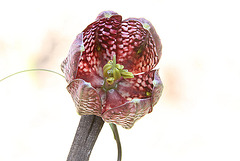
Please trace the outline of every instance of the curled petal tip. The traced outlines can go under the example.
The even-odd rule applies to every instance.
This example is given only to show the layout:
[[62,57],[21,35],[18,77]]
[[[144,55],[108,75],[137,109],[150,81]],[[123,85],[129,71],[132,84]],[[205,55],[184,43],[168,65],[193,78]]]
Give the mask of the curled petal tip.
[[99,14],[96,19],[97,20],[98,20],[102,18],[109,18],[113,16],[113,15],[117,15],[119,14],[113,11],[104,11],[100,13]]
[[153,100],[152,104],[153,106],[157,103],[160,98],[162,94],[163,88],[163,84],[160,78],[158,71],[160,69],[157,69],[154,75],[153,85],[154,85],[152,93],[152,100]]

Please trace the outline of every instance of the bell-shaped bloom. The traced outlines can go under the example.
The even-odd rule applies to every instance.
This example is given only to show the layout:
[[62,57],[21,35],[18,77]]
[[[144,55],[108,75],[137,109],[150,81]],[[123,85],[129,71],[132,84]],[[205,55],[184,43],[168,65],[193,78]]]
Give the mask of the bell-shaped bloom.
[[100,13],[95,21],[89,25],[77,36],[70,49],[68,57],[62,62],[62,69],[69,84],[67,88],[72,97],[78,112],[81,115],[96,115],[102,117],[103,120],[109,123],[114,123],[120,125],[125,128],[131,128],[135,122],[146,114],[152,112],[152,109],[159,99],[162,93],[163,86],[160,78],[158,74],[158,69],[154,69],[160,59],[162,52],[162,46],[159,38],[152,24],[147,20],[143,18],[130,18],[123,21],[121,16],[112,11],[105,11]]

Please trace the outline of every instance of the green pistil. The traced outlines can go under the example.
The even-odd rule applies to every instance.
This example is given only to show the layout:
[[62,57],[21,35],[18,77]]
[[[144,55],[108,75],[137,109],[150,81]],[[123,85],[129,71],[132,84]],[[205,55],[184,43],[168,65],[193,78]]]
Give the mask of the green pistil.
[[116,63],[116,55],[113,55],[113,66],[115,69]]
[[124,69],[124,66],[119,64],[116,64],[116,55],[114,55],[113,58],[113,60],[110,60],[103,68],[103,74],[108,85],[110,85],[114,84],[114,82],[118,80],[122,77],[125,79],[130,78],[134,78],[134,75],[130,72],[127,71],[129,70]]

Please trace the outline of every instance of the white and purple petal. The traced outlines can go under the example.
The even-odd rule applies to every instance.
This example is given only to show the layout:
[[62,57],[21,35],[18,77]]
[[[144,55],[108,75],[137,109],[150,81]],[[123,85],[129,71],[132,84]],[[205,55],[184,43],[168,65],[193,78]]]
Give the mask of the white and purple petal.
[[76,79],[72,81],[67,87],[68,92],[70,93],[77,109],[77,111],[79,114],[80,115],[94,115],[101,116],[102,107],[101,100],[98,93],[95,88],[92,87],[90,83],[88,83],[81,79]]
[[84,52],[83,37],[83,33],[79,33],[81,34],[78,34],[75,40],[72,44],[69,51],[68,57],[62,62],[61,67],[62,72],[65,74],[65,77],[68,83],[75,79],[78,71],[78,67],[83,50]]
[[129,129],[133,126],[135,122],[148,113],[149,113],[149,110],[151,110],[152,106],[150,97],[145,99],[133,99],[132,101],[126,102],[126,103],[122,105],[109,110],[104,113],[103,114],[102,116],[103,120],[109,123],[114,123],[120,125],[124,128]]

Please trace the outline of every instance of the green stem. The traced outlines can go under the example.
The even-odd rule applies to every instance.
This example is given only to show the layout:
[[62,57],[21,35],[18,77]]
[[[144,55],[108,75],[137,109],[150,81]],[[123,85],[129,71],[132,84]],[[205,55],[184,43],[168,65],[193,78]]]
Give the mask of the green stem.
[[111,123],[109,124],[112,130],[114,135],[114,139],[116,140],[118,151],[118,156],[117,161],[121,161],[122,157],[122,151],[120,139],[118,132],[117,127],[115,124]]
[[49,72],[62,76],[64,79],[65,77],[63,75],[57,72],[51,70],[45,69],[27,69],[29,70],[25,70],[17,72],[7,76],[0,80],[0,82],[8,78],[17,74],[24,73],[24,72],[39,71],[44,71]]

